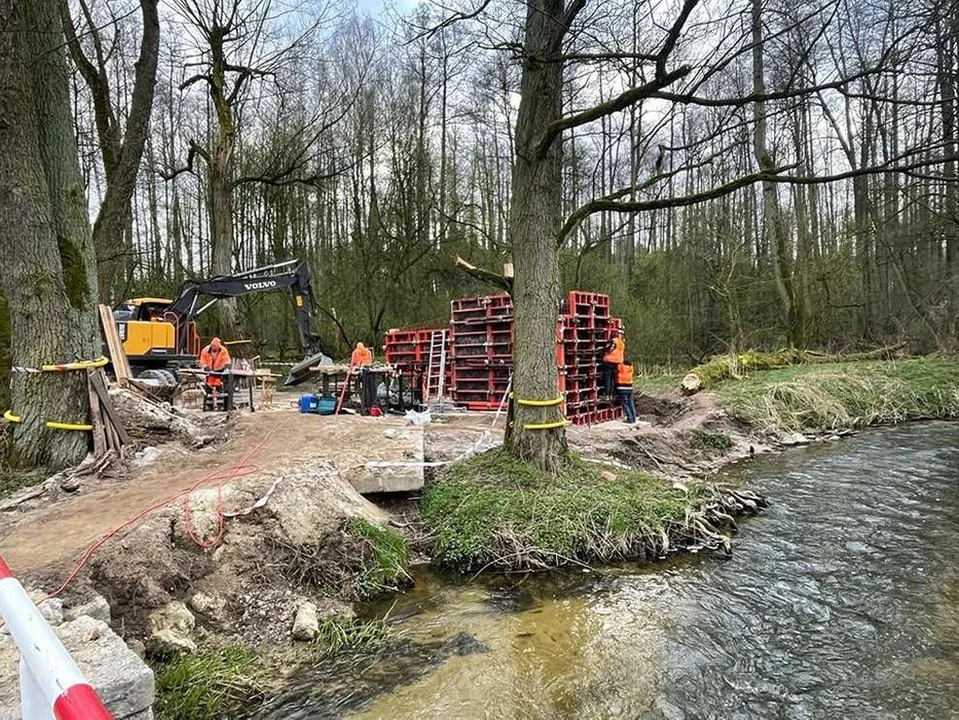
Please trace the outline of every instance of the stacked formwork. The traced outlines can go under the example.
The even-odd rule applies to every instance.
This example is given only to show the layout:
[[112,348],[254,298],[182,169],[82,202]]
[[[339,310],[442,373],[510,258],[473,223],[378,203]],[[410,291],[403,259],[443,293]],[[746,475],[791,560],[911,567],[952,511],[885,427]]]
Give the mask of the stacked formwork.
[[[508,295],[455,299],[452,304],[451,333],[452,401],[473,410],[494,410],[499,408],[507,391],[513,367],[513,305]],[[620,323],[619,319],[611,317],[608,295],[572,291],[566,301],[563,314],[558,318],[556,333],[556,358],[560,390],[564,398],[563,414],[574,424],[592,424],[621,417],[621,409],[613,400],[599,396],[602,355],[607,342]]]
[[499,407],[507,391],[512,371],[513,321],[514,317],[512,301],[508,294],[457,299],[451,302],[450,350],[452,373],[450,392],[454,403],[464,405],[471,410],[494,410]]
[[564,313],[559,317],[557,325],[557,360],[560,390],[565,399],[564,412],[567,419],[576,425],[604,422],[621,417],[622,410],[614,398],[600,397],[600,387],[602,376],[602,357],[606,346],[613,333],[620,325],[620,319],[611,317],[609,299],[607,295],[577,291],[570,291]]
[[[384,337],[384,358],[386,363],[394,366],[407,377],[407,382],[412,386],[420,389],[423,401],[427,400],[428,374],[430,370],[430,355],[434,333],[442,332],[446,328],[424,328],[418,329],[398,330],[394,329],[387,332]],[[446,345],[447,361],[445,365],[444,386],[448,387],[452,381],[452,373],[449,358],[449,333],[446,333]],[[434,367],[432,371],[438,373],[439,367]]]

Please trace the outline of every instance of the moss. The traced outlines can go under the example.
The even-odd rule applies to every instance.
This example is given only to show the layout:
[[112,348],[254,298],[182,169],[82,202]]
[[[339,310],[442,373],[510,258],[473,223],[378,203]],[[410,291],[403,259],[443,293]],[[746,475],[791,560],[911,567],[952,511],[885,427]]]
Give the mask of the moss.
[[843,427],[857,427],[919,419],[959,417],[959,363],[950,359],[933,357],[903,360],[797,365],[755,374],[743,379],[723,383],[715,390],[728,411],[759,429],[831,429]]
[[76,244],[61,235],[57,235],[57,242],[63,273],[66,292],[69,302],[75,309],[80,310],[86,309],[90,301],[90,289],[86,274],[86,270],[82,255]]
[[709,496],[709,489],[702,485],[676,486],[646,473],[624,470],[614,474],[574,457],[567,471],[557,476],[541,473],[533,465],[517,460],[502,447],[451,466],[425,488],[421,504],[424,520],[435,538],[434,561],[439,565],[461,570],[536,568],[552,567],[576,562],[609,561],[657,555],[669,545],[668,537],[681,535],[689,512]]
[[193,655],[178,655],[155,668],[157,697],[154,708],[158,720],[218,720],[225,717],[235,717],[252,702],[263,697],[267,686],[267,674],[265,666],[252,649],[241,646],[230,646]]
[[395,589],[411,581],[407,571],[409,564],[409,554],[404,538],[393,530],[372,524],[361,518],[354,518],[347,523],[345,529],[347,534],[363,542],[365,546],[361,562],[356,570],[353,580],[353,596],[357,599],[367,599],[383,592]]
[[692,446],[705,450],[712,450],[721,452],[725,452],[731,449],[733,445],[732,439],[723,433],[712,432],[702,429],[694,429],[691,434]]
[[762,353],[754,350],[750,350],[736,357],[738,367],[734,368],[730,355],[719,355],[714,357],[707,362],[694,368],[690,372],[696,374],[702,382],[704,388],[712,388],[724,381],[744,373],[788,366],[804,362],[804,353],[792,350],[784,350],[773,353]]

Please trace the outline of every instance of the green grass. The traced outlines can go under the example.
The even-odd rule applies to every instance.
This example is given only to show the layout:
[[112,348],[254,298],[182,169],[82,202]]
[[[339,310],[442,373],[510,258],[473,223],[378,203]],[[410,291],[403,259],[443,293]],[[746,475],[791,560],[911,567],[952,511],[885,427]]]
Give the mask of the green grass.
[[353,596],[358,599],[367,599],[383,592],[394,590],[410,581],[407,571],[409,564],[409,554],[404,538],[391,529],[372,524],[361,518],[354,518],[348,522],[345,529],[347,534],[361,541],[365,547],[362,556],[362,560],[353,578]]
[[329,656],[349,651],[359,653],[375,651],[396,638],[396,634],[388,623],[386,618],[367,621],[339,616],[327,616],[321,621],[317,637],[314,641],[315,646],[321,656]]
[[711,450],[723,452],[730,450],[733,445],[732,439],[723,433],[716,432],[712,432],[699,428],[692,430],[692,446],[705,450]]
[[664,374],[659,375],[638,375],[634,380],[634,388],[639,392],[649,395],[654,396],[666,394],[679,387],[684,375]]
[[575,562],[609,561],[644,557],[664,551],[670,544],[669,538],[682,530],[688,512],[709,495],[708,488],[694,484],[687,490],[641,472],[616,470],[614,479],[607,470],[574,457],[566,473],[558,476],[546,475],[529,464],[515,460],[502,447],[449,467],[424,489],[421,505],[424,520],[435,538],[434,561],[439,565],[466,571],[489,569],[534,569],[559,566]]
[[240,646],[231,646],[194,655],[178,655],[156,668],[156,701],[154,707],[157,720],[217,720],[238,715],[250,702],[263,696],[267,688],[267,674],[264,666],[252,649]]
[[758,429],[830,429],[902,422],[907,420],[956,417],[959,413],[959,362],[950,359],[933,357],[901,360],[793,365],[751,374],[741,379],[722,382],[714,390],[726,408]]

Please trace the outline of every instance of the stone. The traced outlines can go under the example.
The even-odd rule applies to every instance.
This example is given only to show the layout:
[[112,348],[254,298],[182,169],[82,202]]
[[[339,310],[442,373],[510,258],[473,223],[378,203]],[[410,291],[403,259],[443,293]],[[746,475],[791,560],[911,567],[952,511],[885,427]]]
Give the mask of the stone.
[[800,433],[790,433],[780,437],[780,442],[783,446],[790,447],[803,445],[807,445],[811,442],[809,438]]
[[189,599],[189,605],[192,610],[217,619],[221,618],[224,612],[226,604],[225,600],[217,595],[213,595],[198,591]]
[[297,610],[292,631],[292,636],[294,640],[303,641],[311,641],[316,638],[319,631],[319,623],[317,613],[317,606],[313,603],[308,601],[301,604]]
[[67,608],[64,612],[64,619],[70,621],[82,616],[90,617],[101,621],[107,624],[111,623],[111,609],[109,603],[101,595],[95,594],[88,600],[81,604]]
[[[85,677],[95,689],[116,720],[153,720],[152,707],[155,697],[154,673],[104,622],[87,616],[81,616],[56,627],[55,631]],[[19,653],[11,639],[0,641],[0,720],[20,719],[18,667]]]
[[162,608],[153,612],[148,616],[151,630],[147,645],[151,650],[161,654],[171,654],[177,652],[183,652],[192,653],[196,651],[196,645],[191,636],[195,626],[195,618],[183,602],[177,601],[172,601]]

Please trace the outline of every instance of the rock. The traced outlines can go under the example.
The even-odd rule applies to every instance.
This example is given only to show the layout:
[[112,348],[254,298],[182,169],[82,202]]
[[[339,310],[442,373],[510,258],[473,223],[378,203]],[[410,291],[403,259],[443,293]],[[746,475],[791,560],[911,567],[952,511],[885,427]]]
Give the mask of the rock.
[[780,439],[780,443],[784,446],[789,447],[809,444],[811,442],[809,438],[800,433],[792,433],[784,435]]
[[[85,615],[57,626],[55,631],[83,674],[98,693],[116,720],[152,720],[152,707],[155,697],[154,675],[151,669],[103,622]],[[20,718],[18,670],[19,653],[12,640],[0,640],[0,720]]]
[[695,394],[702,390],[702,382],[698,375],[694,373],[688,373],[681,382],[680,389],[682,394],[687,396]]
[[178,652],[185,652],[192,653],[196,651],[196,645],[190,636],[195,626],[195,618],[185,605],[178,601],[174,601],[150,614],[149,619],[151,630],[148,642],[150,650],[163,654]]
[[65,620],[70,621],[82,616],[90,617],[101,621],[107,624],[111,623],[111,609],[106,599],[96,593],[92,598],[82,604],[67,608],[64,613]]
[[55,598],[39,601],[46,596],[46,592],[35,590],[29,590],[28,594],[31,600],[35,603],[39,603],[37,607],[44,619],[52,626],[60,625],[64,621],[63,603],[59,598]]
[[224,599],[216,595],[211,595],[198,590],[189,600],[189,606],[195,611],[212,617],[215,619],[220,619],[225,609],[226,603]]
[[292,631],[292,636],[294,640],[303,641],[311,641],[316,638],[319,631],[319,623],[317,613],[317,606],[313,603],[308,601],[301,604],[297,610]]
[[138,656],[141,658],[145,658],[146,654],[146,648],[143,642],[135,638],[131,638],[127,643],[128,647]]
[[604,470],[600,472],[600,476],[605,480],[609,482],[614,482],[618,479],[616,474],[608,470]]
[[395,439],[399,436],[398,432],[394,429],[389,429],[384,432],[384,436],[388,439]]

